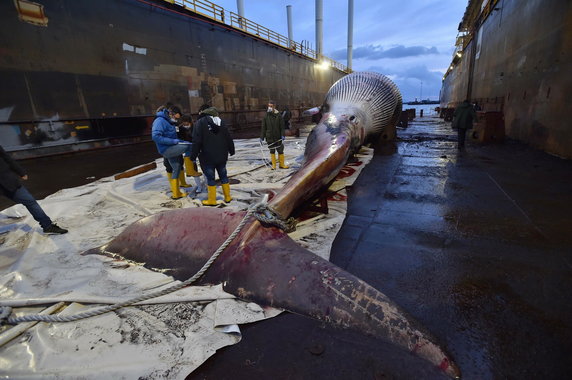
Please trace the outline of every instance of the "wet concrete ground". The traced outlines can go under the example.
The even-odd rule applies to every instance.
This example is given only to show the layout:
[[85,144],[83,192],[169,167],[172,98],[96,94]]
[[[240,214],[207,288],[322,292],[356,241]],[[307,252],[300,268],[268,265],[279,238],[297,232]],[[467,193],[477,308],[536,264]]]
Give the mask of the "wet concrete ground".
[[[433,334],[457,362],[465,379],[562,379],[572,377],[572,162],[556,158],[516,143],[482,146],[469,144],[465,152],[457,152],[454,133],[439,118],[418,119],[405,130],[399,130],[396,143],[380,147],[349,193],[348,215],[334,243],[331,260],[385,293]],[[420,360],[387,344],[351,331],[337,329],[304,317],[286,313],[273,319],[243,327],[242,343],[221,350],[191,375],[189,379],[437,379],[444,377]],[[99,178],[151,160],[157,156],[151,144],[110,151],[23,162],[30,172],[29,188],[35,194],[48,187],[72,187],[93,176]]]

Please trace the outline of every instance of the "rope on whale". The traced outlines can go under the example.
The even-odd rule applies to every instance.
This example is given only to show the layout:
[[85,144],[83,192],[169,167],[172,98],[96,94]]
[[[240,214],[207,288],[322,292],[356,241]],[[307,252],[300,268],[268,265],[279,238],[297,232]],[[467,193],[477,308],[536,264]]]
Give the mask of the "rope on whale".
[[[133,298],[125,301],[76,314],[67,316],[34,314],[18,317],[9,317],[12,311],[12,307],[0,307],[0,323],[13,325],[25,322],[70,322],[101,315],[118,309],[124,307],[136,304],[150,299],[159,297],[176,291],[190,285],[200,278],[209,268],[219,256],[238,235],[244,227],[250,216],[255,216],[258,220],[258,215],[264,215],[264,209],[266,211],[267,195],[261,201],[250,207],[241,221],[234,230],[194,276],[183,282],[155,292]],[[271,216],[267,216],[270,223]]]

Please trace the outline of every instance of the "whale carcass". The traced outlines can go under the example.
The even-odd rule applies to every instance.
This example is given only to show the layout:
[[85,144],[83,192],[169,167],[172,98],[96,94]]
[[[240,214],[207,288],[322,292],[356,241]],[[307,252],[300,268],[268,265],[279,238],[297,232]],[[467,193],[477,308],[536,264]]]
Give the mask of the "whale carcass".
[[[247,224],[196,284],[222,284],[224,290],[241,299],[280,308],[343,327],[354,329],[400,346],[429,361],[452,377],[459,377],[459,371],[449,356],[435,343],[435,339],[421,328],[402,310],[382,293],[356,277],[298,245],[281,229],[262,223],[256,217],[249,217]],[[381,74],[366,72],[354,72],[337,81],[330,89],[321,108],[324,115],[308,137],[302,166],[266,205],[266,214],[278,220],[286,220],[301,203],[313,197],[321,189],[334,179],[352,152],[357,151],[367,138],[382,133],[385,128],[396,123],[402,107],[401,96],[393,82]],[[202,207],[166,211],[137,221],[106,245],[87,251],[91,253],[114,254],[164,271],[178,280],[186,280],[197,272],[246,215],[246,211],[235,211]]]

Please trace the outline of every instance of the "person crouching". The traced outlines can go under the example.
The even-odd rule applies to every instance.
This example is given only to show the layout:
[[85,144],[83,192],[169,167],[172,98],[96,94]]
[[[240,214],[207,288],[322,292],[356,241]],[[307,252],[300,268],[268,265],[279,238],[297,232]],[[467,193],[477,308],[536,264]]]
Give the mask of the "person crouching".
[[[171,198],[178,199],[188,195],[180,190],[179,176],[182,169],[181,156],[183,153],[185,157],[190,156],[191,144],[188,142],[178,138],[177,131],[175,125],[176,121],[174,117],[174,113],[170,111],[167,107],[161,106],[157,111],[156,116],[152,126],[152,138],[155,143],[160,154],[167,159],[172,169],[171,177],[169,181],[172,193]],[[183,162],[187,165],[187,159]]]
[[235,148],[233,140],[228,130],[220,118],[218,111],[213,107],[209,107],[199,112],[199,118],[193,127],[192,146],[190,158],[193,162],[198,157],[203,171],[207,179],[208,198],[201,203],[207,206],[216,206],[216,192],[215,169],[218,174],[224,194],[224,202],[228,203],[232,200],[226,166],[229,154],[232,156],[235,154]]

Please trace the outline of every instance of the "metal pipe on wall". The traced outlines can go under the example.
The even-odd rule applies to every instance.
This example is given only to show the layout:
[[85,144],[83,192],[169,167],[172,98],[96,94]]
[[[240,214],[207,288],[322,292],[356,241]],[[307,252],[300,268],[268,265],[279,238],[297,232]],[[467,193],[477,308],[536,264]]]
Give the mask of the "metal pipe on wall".
[[347,57],[347,66],[350,71],[352,68],[353,42],[353,22],[354,4],[354,0],[348,0],[348,34]]
[[322,0],[316,0],[315,4],[316,20],[316,49],[317,59],[321,59],[323,52],[322,44],[323,40],[323,4]]
[[291,5],[287,5],[286,7],[287,11],[287,17],[288,35],[289,43],[291,46],[293,41],[292,22],[292,7]]

